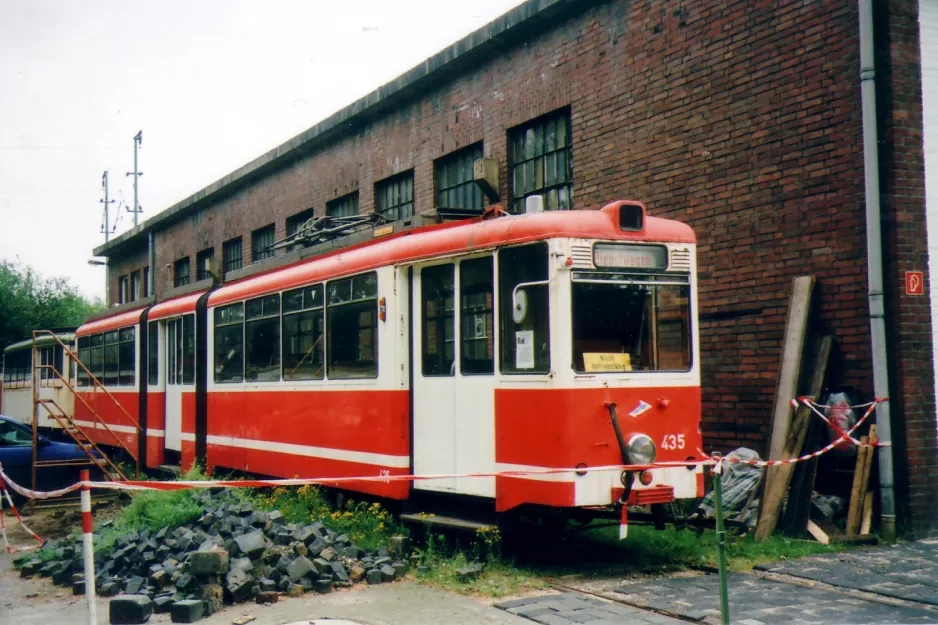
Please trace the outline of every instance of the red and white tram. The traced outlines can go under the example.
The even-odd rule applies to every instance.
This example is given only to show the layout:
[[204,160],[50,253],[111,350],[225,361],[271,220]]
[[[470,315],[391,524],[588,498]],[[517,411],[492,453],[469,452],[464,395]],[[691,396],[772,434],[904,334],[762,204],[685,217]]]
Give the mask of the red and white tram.
[[[654,504],[703,495],[703,465],[656,468],[634,475],[583,468],[668,461],[702,461],[695,237],[688,225],[647,216],[641,203],[615,202],[602,209],[528,213],[415,228],[311,258],[215,288],[96,321],[77,330],[79,355],[113,392],[128,392],[125,407],[147,433],[143,440],[131,440],[150,466],[203,459],[206,466],[283,477],[458,474],[448,479],[349,483],[346,488],[398,500],[429,492],[482,498],[501,513],[527,504],[567,509],[614,506],[624,494],[634,504]],[[472,475],[549,467],[578,468],[567,473],[486,477]],[[103,418],[121,428],[120,415],[107,413]]]

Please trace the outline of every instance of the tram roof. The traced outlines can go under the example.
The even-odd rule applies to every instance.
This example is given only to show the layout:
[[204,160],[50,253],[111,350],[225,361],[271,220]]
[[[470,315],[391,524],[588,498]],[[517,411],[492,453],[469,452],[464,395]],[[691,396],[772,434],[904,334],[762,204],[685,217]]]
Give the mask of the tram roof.
[[553,238],[587,238],[605,240],[671,242],[693,244],[697,242],[693,230],[687,225],[676,221],[646,216],[642,231],[626,231],[619,228],[619,207],[624,202],[615,202],[599,210],[548,211],[528,214],[510,215],[489,219],[476,218],[471,220],[412,229],[327,254],[223,286],[210,295],[208,305],[215,306],[312,283],[391,265],[416,262],[433,258]]
[[[10,344],[4,348],[3,353],[17,351],[32,347],[33,339],[26,339],[16,343]],[[36,345],[41,347],[58,344],[53,338],[47,335],[41,335],[36,338]],[[71,332],[65,333],[56,333],[56,337],[62,342],[67,344],[73,341],[75,335]]]

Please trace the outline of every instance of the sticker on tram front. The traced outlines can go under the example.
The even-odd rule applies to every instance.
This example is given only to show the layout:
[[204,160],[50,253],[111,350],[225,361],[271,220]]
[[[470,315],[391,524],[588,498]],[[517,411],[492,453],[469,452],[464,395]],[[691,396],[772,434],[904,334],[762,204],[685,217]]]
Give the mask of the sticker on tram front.
[[644,401],[640,400],[638,406],[628,413],[630,417],[636,418],[648,411],[652,406]]

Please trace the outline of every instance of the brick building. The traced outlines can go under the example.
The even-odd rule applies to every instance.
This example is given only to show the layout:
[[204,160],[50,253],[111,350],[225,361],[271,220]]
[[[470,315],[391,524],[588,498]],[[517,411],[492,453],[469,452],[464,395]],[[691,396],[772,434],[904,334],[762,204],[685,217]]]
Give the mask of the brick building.
[[[684,220],[697,230],[699,247],[705,438],[708,448],[728,450],[741,445],[766,453],[787,303],[793,276],[816,275],[814,330],[836,337],[835,383],[856,387],[863,398],[872,397],[873,383],[868,292],[859,7],[838,1],[765,1],[530,0],[291,140],[95,250],[108,258],[110,304],[132,306],[149,293],[158,300],[207,286],[206,259],[217,257],[229,281],[299,257],[299,252],[271,254],[264,249],[312,215],[380,212],[396,220],[435,214],[438,208],[482,208],[484,203],[466,164],[482,156],[498,161],[500,199],[510,207],[532,191],[545,195],[549,207],[597,207],[614,199],[641,199],[654,215]],[[918,1],[884,0],[874,3],[876,86],[891,406],[900,523],[919,532],[938,528],[938,459],[930,298],[905,295],[905,271],[927,271],[925,153],[929,143],[922,103],[923,81]],[[922,2],[922,19],[938,11]]]

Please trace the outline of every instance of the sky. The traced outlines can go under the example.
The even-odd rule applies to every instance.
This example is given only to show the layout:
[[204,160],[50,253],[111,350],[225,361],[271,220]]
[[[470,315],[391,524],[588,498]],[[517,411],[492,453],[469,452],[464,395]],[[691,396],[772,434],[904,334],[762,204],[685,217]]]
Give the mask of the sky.
[[133,177],[134,135],[143,130],[138,154],[140,221],[155,215],[322,120],[515,6],[523,0],[478,0],[462,3],[439,0],[253,0],[145,0],[125,3],[114,0],[0,0],[0,203],[0,260],[22,262],[47,277],[67,277],[86,297],[104,297],[106,268],[89,264],[93,248],[104,242],[102,173],[108,170],[112,237],[133,227]]

